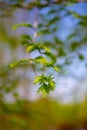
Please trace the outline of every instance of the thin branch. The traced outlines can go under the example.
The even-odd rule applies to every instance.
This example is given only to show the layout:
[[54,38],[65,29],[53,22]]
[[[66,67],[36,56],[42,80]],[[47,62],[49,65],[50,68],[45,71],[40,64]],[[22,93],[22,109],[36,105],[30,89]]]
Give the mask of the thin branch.
[[34,31],[33,42],[36,42],[37,34],[38,22],[38,15],[39,11],[38,13],[38,8],[35,8],[35,13],[34,26]]
[[34,66],[31,62],[31,66],[34,73],[35,77],[37,77],[36,71]]
[[31,66],[34,73],[35,77],[37,76],[36,71],[31,59],[29,57],[29,61]]

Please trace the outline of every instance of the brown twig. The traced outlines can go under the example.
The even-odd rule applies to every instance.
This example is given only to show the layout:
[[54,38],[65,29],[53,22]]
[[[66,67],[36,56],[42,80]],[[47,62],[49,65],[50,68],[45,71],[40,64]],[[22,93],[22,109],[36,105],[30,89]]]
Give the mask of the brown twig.
[[38,22],[38,12],[39,14],[38,9],[36,6],[35,10],[35,14],[34,25],[34,33],[33,38],[33,42],[36,42],[37,34]]

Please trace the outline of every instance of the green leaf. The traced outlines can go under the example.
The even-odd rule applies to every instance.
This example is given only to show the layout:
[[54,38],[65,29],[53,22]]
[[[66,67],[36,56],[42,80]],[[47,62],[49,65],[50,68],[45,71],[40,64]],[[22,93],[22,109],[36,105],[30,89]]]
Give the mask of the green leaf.
[[55,17],[49,21],[49,25],[55,24],[59,19],[57,15],[56,17]]
[[52,91],[53,89],[54,91],[55,86],[55,82],[51,80],[49,81],[49,85]]
[[44,52],[44,54],[54,61],[55,63],[56,61],[56,57],[50,52]]
[[33,28],[33,26],[31,24],[27,23],[19,23],[21,24],[16,24],[11,28],[14,30],[18,29],[18,28],[23,26],[31,28]]
[[80,15],[75,12],[71,12],[71,13],[74,17],[78,19],[83,17],[80,16]]
[[59,39],[57,39],[59,38],[55,36],[54,38],[54,42],[59,45],[62,45],[64,43]]
[[52,28],[52,33],[56,32],[58,29],[59,28],[56,27]]
[[72,51],[74,51],[81,45],[77,42],[72,42],[70,46]]
[[52,90],[50,86],[48,84],[44,83],[43,83],[39,88],[37,92],[39,92],[37,93],[41,92],[46,95],[47,94]]
[[51,32],[47,29],[43,29],[45,30],[42,30],[37,33],[39,35],[37,36],[44,35],[51,34]]
[[48,93],[45,88],[46,87],[45,83],[44,85],[41,85],[37,92],[40,93],[41,92],[46,95]]
[[10,64],[10,67],[13,68],[21,64],[29,63],[29,60],[27,59],[23,59],[19,61],[14,63]]
[[41,76],[37,76],[34,81],[34,84],[39,84],[40,86],[38,90],[38,92],[43,92],[41,93],[47,94],[51,91],[53,91],[55,87],[55,81],[54,83],[53,78],[50,74],[49,76],[43,75],[39,75]]
[[37,76],[34,81],[34,84],[38,84],[36,83],[40,84],[43,83],[47,81],[47,76],[43,75],[39,75],[41,76]]
[[31,52],[35,50],[39,50],[39,51],[44,48],[39,44],[34,44],[36,45],[32,44],[29,44],[29,45],[26,50],[26,52]]
[[40,23],[39,25],[38,23],[38,28],[42,28],[43,26],[44,25]]
[[26,50],[26,52],[30,52],[29,53],[37,49],[33,44],[32,44],[28,46]]
[[76,35],[76,33],[74,33],[70,34],[67,38],[69,40],[75,37]]
[[53,14],[57,11],[53,9],[51,9],[48,13],[48,15]]
[[30,35],[24,34],[22,35],[21,44],[27,47],[27,45],[28,47],[30,43],[31,45],[33,41]]
[[44,46],[43,48],[45,51],[49,53],[50,51],[50,49]]
[[79,22],[79,26],[80,25],[87,28],[87,24],[86,20],[82,20]]
[[81,54],[78,55],[78,56],[80,60],[84,60],[84,56]]
[[17,93],[15,93],[13,94],[16,99],[19,95],[18,93]]
[[58,49],[58,56],[61,57],[66,56],[66,54],[65,50],[61,47],[59,48]]
[[33,59],[35,62],[44,64],[44,65],[48,63],[48,62],[44,57],[40,56],[36,57],[35,59]]
[[21,36],[23,37],[21,38],[32,41],[32,39],[30,35],[25,34]]
[[24,38],[21,42],[22,45],[27,47],[28,45],[29,47],[29,42],[25,39]]
[[41,76],[37,76],[34,81],[34,84],[36,84],[41,80]]
[[55,71],[60,72],[60,69],[57,67],[55,66],[53,67]]
[[52,61],[47,63],[46,62],[45,67],[53,67],[54,66],[54,62]]

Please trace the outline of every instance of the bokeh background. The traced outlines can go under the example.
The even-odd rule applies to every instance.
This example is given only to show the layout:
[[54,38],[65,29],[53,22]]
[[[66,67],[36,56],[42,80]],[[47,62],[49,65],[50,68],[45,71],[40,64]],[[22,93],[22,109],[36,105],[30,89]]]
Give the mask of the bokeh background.
[[[35,0],[37,1],[31,0],[0,0],[0,130],[6,130],[4,129],[15,130],[60,130],[87,130],[87,35],[87,3],[83,1],[82,2],[73,0],[69,1],[59,0],[61,1],[53,0]],[[35,76],[31,66],[27,65],[18,66],[15,68],[9,68],[10,64],[27,57],[27,55],[25,52],[25,47],[23,46],[24,42],[28,42],[22,36],[23,34],[27,34],[34,38],[36,32],[37,36],[36,41],[40,41],[51,49],[55,56],[58,61],[58,66],[60,70],[60,73],[56,73],[49,69],[49,73],[54,73],[55,76],[56,86],[55,90],[48,95],[44,97],[41,93],[37,93],[38,85],[34,85],[33,82]],[[36,21],[38,25],[37,28],[31,29],[24,27],[19,28],[15,31],[11,29],[15,24],[22,23],[29,23],[34,26]],[[39,66],[36,66],[36,72],[39,73],[44,70],[39,70]],[[37,51],[31,55],[33,56],[37,55]]]

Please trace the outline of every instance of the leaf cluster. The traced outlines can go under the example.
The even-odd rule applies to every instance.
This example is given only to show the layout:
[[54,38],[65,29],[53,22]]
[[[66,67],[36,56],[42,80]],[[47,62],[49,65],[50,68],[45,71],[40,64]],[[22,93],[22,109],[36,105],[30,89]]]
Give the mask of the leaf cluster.
[[40,85],[38,91],[38,92],[42,92],[44,94],[48,94],[49,92],[54,90],[55,86],[55,82],[53,81],[53,77],[51,75],[47,76],[42,74],[42,75],[36,77],[34,81],[34,84],[39,84]]
[[[33,58],[30,57],[26,59],[22,59],[17,62],[11,64],[10,67],[13,68],[17,66],[21,66],[19,65],[28,63],[31,64],[33,72],[34,70],[35,72],[33,65],[41,65],[40,67],[41,69],[46,68],[54,68],[52,69],[58,72],[59,72],[59,68],[57,67],[56,62],[57,62],[55,56],[51,51],[51,49],[47,47],[47,46],[42,43],[44,42],[33,42],[33,40],[30,35],[28,35],[24,34],[23,36],[22,34],[22,43],[26,48],[26,53],[29,53],[29,55],[33,52],[38,51],[38,56],[36,56]],[[39,84],[39,87],[38,92],[41,92],[45,94],[48,94],[49,92],[54,90],[56,82],[55,84],[55,80],[54,82],[53,77],[51,74],[47,74],[47,71],[46,73],[45,71],[46,74],[42,74],[38,76],[35,75],[34,85],[35,84]],[[13,26],[13,28],[14,30],[22,26],[29,27],[29,28],[33,28],[31,24],[25,23],[21,23],[23,24],[17,24]],[[48,32],[43,32],[46,33]]]

